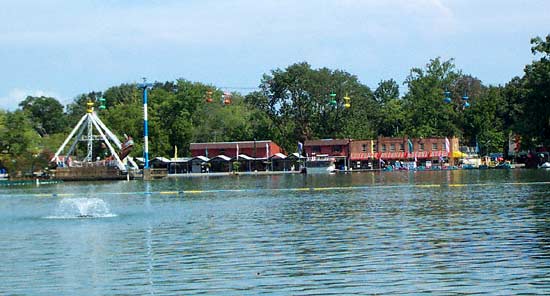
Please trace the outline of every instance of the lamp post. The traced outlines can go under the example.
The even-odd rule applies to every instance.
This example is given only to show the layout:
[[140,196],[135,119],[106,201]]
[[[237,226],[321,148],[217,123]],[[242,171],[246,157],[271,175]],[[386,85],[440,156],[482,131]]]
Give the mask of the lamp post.
[[144,163],[143,180],[150,180],[151,178],[149,167],[148,134],[148,122],[147,103],[148,105],[147,99],[148,89],[152,87],[152,84],[146,82],[146,78],[143,78],[143,82],[137,86],[142,90],[143,96],[143,109],[144,119],[143,123],[144,129],[144,154],[143,152],[144,159]]

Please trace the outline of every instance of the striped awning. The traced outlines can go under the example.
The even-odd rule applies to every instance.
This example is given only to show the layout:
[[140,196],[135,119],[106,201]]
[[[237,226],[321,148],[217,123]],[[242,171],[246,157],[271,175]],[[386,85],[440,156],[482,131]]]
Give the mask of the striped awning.
[[411,159],[415,158],[422,159],[429,159],[441,157],[447,157],[449,153],[445,151],[431,151],[407,152],[399,151],[401,152],[382,152],[378,153],[362,152],[352,152],[350,156],[350,160],[354,160],[355,161],[360,160],[377,159],[381,158],[386,160],[387,159]]
[[420,159],[429,159],[441,157],[447,157],[448,153],[445,151],[419,151],[421,152],[416,152],[416,157]]
[[448,153],[445,151],[432,151],[431,156],[432,158],[439,157],[447,157]]
[[404,152],[384,152],[380,154],[380,158],[385,159],[404,159],[408,158],[408,153]]
[[357,153],[352,152],[350,155],[350,159],[353,160],[364,160],[376,158],[376,153],[364,152],[355,152]]

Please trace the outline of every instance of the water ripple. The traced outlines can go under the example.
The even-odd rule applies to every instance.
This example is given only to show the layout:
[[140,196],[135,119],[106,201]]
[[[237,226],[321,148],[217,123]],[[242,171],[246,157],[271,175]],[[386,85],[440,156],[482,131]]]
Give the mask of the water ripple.
[[[373,175],[318,176],[314,179],[306,176],[280,176],[265,178],[213,179],[183,183],[190,188],[275,188],[317,186],[365,186],[360,190],[341,189],[313,191],[290,190],[210,192],[183,198],[166,197],[159,194],[105,195],[100,199],[117,215],[107,219],[38,219],[42,217],[55,216],[63,199],[34,199],[26,196],[17,203],[0,198],[0,254],[0,294],[69,295],[318,295],[408,295],[425,294],[448,295],[550,295],[550,195],[546,184],[520,184],[530,181],[548,181],[549,177],[528,172],[498,172],[492,177],[484,172],[396,173]],[[142,188],[145,183],[111,183],[105,186],[71,185],[56,188],[91,193],[118,189],[122,192],[180,190],[183,180],[167,180],[151,183],[152,188]],[[455,180],[480,186],[411,187],[409,181],[421,184],[443,184]],[[97,196],[93,195],[79,201],[84,205]]]

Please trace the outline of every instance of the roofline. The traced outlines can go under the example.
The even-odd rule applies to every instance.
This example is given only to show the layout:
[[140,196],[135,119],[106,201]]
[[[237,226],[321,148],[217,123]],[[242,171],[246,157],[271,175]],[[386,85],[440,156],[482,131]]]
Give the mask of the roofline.
[[190,143],[190,145],[205,144],[229,144],[254,143],[254,142],[259,143],[276,143],[271,140],[259,140],[253,141],[255,140],[251,140],[247,141],[242,141],[224,142],[200,142]]

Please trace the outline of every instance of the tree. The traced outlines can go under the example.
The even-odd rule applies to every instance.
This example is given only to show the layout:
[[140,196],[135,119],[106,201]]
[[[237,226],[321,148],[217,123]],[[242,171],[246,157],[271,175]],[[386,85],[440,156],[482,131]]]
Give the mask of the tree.
[[[407,110],[407,120],[405,130],[408,135],[414,137],[453,136],[459,136],[461,133],[460,125],[457,124],[458,120],[458,111],[455,104],[442,104],[444,92],[454,86],[461,73],[456,70],[452,59],[442,62],[440,58],[432,59],[426,66],[425,69],[419,68],[412,68],[405,82],[408,87],[408,92],[404,97],[404,109]],[[455,102],[459,95],[455,93]]]
[[506,104],[502,93],[504,88],[496,86],[486,87],[483,86],[475,96],[469,112],[465,112],[465,119],[464,128],[465,142],[472,146],[478,144],[482,150],[482,153],[502,151],[504,146],[507,142],[507,134],[504,123],[504,114],[506,111]]
[[0,145],[2,150],[0,156],[0,160],[5,167],[11,172],[24,169],[29,169],[35,158],[39,156],[41,151],[40,142],[40,136],[34,129],[32,124],[27,114],[21,110],[17,110],[14,112],[8,112],[0,116]]
[[533,62],[525,67],[524,72],[525,73],[521,81],[521,86],[514,85],[514,91],[511,85],[508,89],[512,92],[514,99],[521,102],[521,115],[516,122],[515,127],[516,131],[525,136],[525,143],[529,143],[532,145],[541,144],[546,146],[550,145],[550,35],[547,35],[545,39],[538,37],[531,39],[532,49],[533,55],[541,55],[540,59]]
[[[375,110],[374,100],[370,89],[358,82],[357,77],[340,70],[331,70],[326,68],[314,69],[307,63],[298,63],[290,66],[283,70],[279,69],[271,71],[270,75],[264,75],[260,85],[261,91],[252,93],[246,96],[246,103],[265,113],[277,131],[272,133],[280,136],[281,145],[290,152],[298,141],[317,138],[328,138],[359,136],[374,133],[368,118]],[[344,99],[347,95],[351,98],[351,109],[344,108]]]
[[395,80],[390,79],[388,80],[383,80],[379,82],[378,86],[374,92],[374,98],[379,104],[383,105],[389,102],[389,101],[399,99],[399,86]]
[[42,97],[38,97],[29,96],[18,105],[22,108],[22,110],[28,113],[35,129],[42,137],[51,134],[61,132],[65,129],[66,125],[65,120],[64,108],[62,104],[54,98],[41,96]]
[[404,131],[403,127],[405,123],[406,117],[403,107],[403,102],[399,96],[399,85],[392,79],[389,80],[381,81],[374,93],[374,97],[380,111],[377,114],[376,120],[377,132],[378,135],[391,136],[397,136]]

